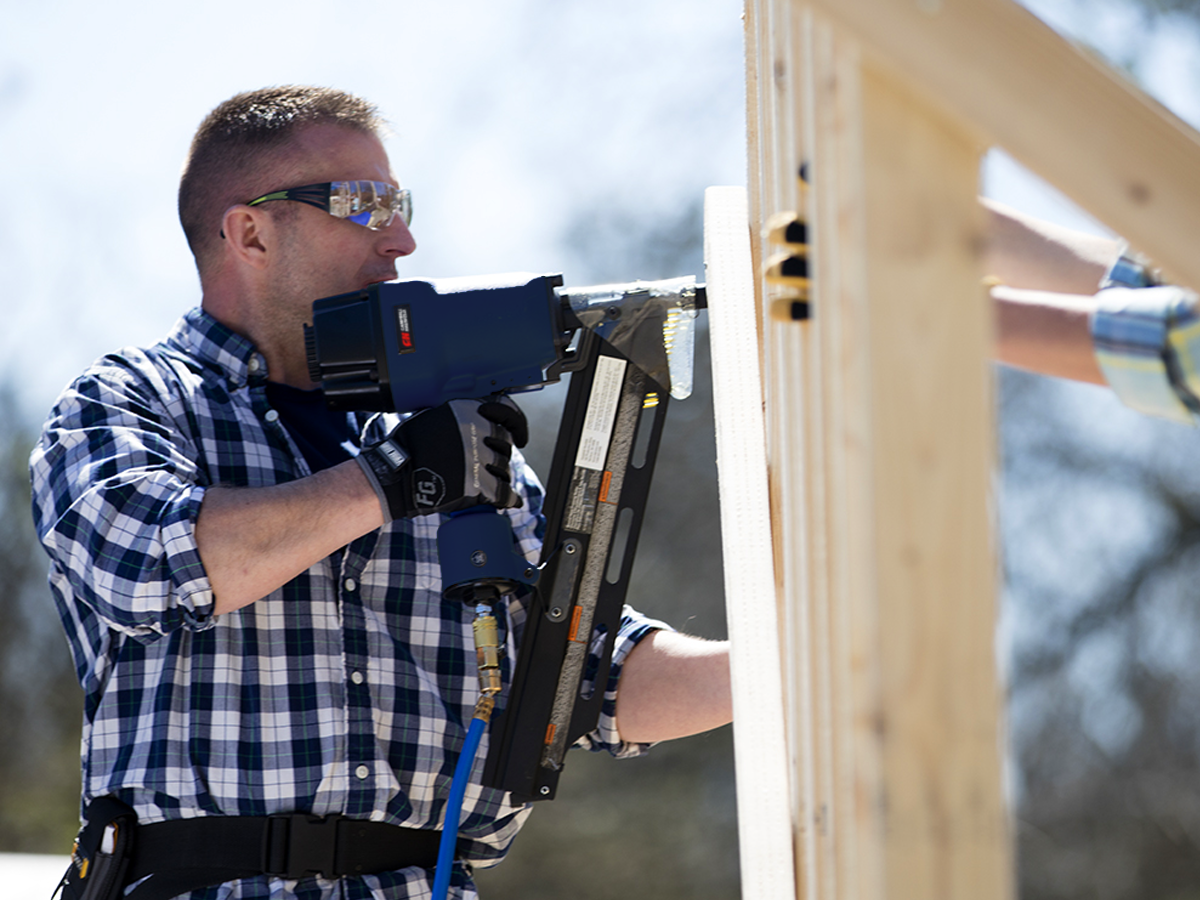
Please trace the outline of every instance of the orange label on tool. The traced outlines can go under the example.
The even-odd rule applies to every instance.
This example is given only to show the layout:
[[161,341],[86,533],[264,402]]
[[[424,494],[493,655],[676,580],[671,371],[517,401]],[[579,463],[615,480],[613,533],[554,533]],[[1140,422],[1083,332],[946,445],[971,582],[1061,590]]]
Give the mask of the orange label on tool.
[[606,470],[603,474],[599,494],[599,502],[607,502],[608,494],[612,478],[612,471]]
[[551,745],[556,731],[556,726],[554,723],[550,723],[548,727],[545,739],[545,745]]
[[576,606],[573,613],[571,625],[569,631],[569,641],[573,642],[577,640],[577,634],[580,622],[582,610],[580,606]]

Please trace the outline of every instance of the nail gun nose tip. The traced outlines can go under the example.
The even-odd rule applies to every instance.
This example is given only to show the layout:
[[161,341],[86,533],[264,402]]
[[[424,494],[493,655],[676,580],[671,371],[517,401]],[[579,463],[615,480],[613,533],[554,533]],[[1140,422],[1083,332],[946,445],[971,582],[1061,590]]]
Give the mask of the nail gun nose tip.
[[707,297],[706,284],[702,283],[698,283],[695,287],[695,309],[707,309]]

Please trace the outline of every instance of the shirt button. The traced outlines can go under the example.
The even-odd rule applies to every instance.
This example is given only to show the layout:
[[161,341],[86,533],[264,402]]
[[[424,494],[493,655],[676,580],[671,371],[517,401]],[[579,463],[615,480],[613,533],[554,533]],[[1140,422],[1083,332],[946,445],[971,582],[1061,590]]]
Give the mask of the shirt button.
[[361,765],[356,768],[355,773],[360,780],[365,780],[370,774],[370,769],[365,765]]
[[355,579],[351,578],[346,578],[343,583],[344,589],[348,592],[352,592],[356,590],[358,585]]
[[265,413],[265,418],[267,422],[274,423],[279,420],[279,412],[275,409],[270,409]]
[[359,671],[354,671],[350,676],[353,683],[357,685],[361,685],[365,679],[364,675]]
[[257,373],[261,367],[260,358],[256,355],[252,355],[247,364],[248,371],[251,373]]

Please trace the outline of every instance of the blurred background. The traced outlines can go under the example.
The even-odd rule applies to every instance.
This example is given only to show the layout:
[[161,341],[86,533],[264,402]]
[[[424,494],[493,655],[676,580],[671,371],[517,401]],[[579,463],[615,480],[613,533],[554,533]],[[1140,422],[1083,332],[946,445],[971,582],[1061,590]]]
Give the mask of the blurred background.
[[[741,3],[736,0],[609,0],[605,5],[543,0],[239,4],[223,0],[193,6],[0,0],[0,170],[5,176],[0,214],[0,686],[0,853],[66,854],[77,824],[80,697],[45,583],[46,562],[29,525],[26,459],[42,419],[60,389],[95,357],[123,345],[155,342],[200,295],[175,212],[175,183],[191,132],[210,108],[239,90],[290,82],[336,85],[375,100],[394,126],[389,148],[397,174],[414,193],[417,253],[401,265],[401,277],[516,271],[564,272],[568,285],[702,273],[701,201],[706,185],[746,183]],[[1125,410],[1105,391],[997,369],[1002,464],[997,489],[1005,583],[998,654],[1010,691],[1010,773],[1023,898],[1200,899],[1200,439],[1192,429],[1149,420]],[[478,877],[485,898],[734,898],[739,894],[731,739],[727,728],[624,761],[575,752],[554,802],[540,805],[504,864]],[[695,396],[672,406],[630,602],[697,635],[724,637],[712,417],[706,333],[702,324]],[[1200,124],[1200,0],[1030,0],[1029,7],[1061,32],[1109,60],[1187,121]],[[1021,209],[1076,228],[1104,230],[1000,152],[984,163],[983,191]],[[523,398],[536,426],[529,457],[547,471],[561,389]]]

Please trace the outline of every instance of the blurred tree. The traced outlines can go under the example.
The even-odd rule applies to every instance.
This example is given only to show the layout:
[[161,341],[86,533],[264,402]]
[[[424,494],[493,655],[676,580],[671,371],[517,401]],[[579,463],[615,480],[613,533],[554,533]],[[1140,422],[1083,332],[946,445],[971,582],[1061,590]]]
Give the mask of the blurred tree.
[[[1165,16],[1180,15],[1200,21],[1200,0],[1103,0],[1108,6],[1138,10],[1149,20],[1161,18]],[[1063,0],[1018,0],[1024,5],[1029,7],[1035,12],[1045,11],[1055,6],[1061,7],[1067,5]],[[1079,18],[1086,18],[1089,12],[1095,14],[1096,0],[1068,0],[1074,6]],[[1075,35],[1078,39],[1083,36]]]
[[11,387],[0,387],[0,483],[0,851],[67,853],[78,825],[79,791],[79,749],[82,697],[46,580],[47,559],[37,540],[30,513],[28,458],[35,435],[21,415]]
[[1200,0],[1134,0],[1140,5],[1151,15],[1160,15],[1172,13],[1181,13],[1200,20]]
[[1200,896],[1200,611],[1196,588],[1200,575],[1200,434],[1124,411],[1104,392],[1006,371],[1001,375],[1003,466],[1002,513],[1008,631],[1011,635],[1010,711],[1013,746],[1021,896],[1026,899],[1175,900]]

